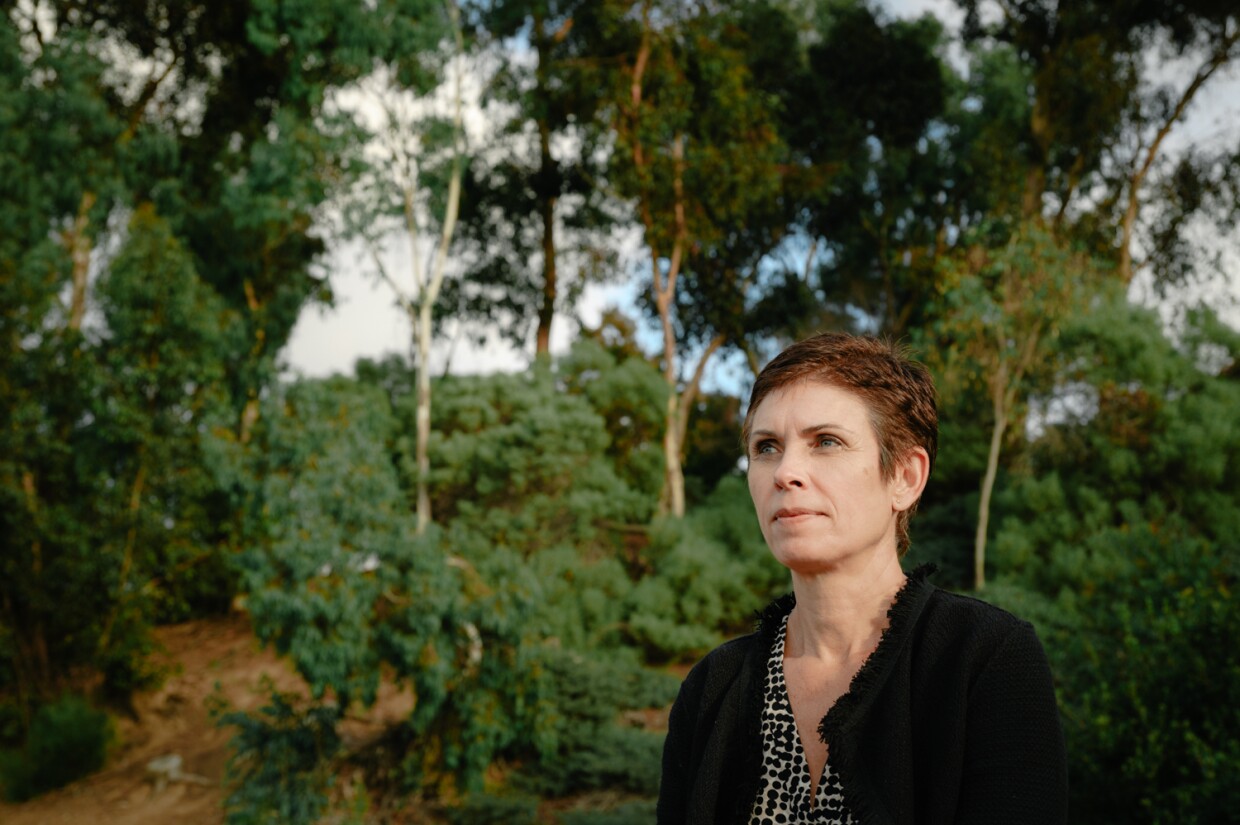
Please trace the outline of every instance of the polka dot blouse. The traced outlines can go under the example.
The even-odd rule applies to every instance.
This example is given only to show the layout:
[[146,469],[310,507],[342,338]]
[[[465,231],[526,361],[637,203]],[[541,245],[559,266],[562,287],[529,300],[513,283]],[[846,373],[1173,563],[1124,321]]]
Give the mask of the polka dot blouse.
[[761,726],[763,747],[762,777],[758,797],[749,821],[751,825],[853,825],[854,821],[844,801],[842,787],[828,760],[818,784],[816,799],[810,805],[811,783],[808,765],[801,745],[786,688],[783,669],[784,646],[787,624],[786,615],[774,641],[768,661]]

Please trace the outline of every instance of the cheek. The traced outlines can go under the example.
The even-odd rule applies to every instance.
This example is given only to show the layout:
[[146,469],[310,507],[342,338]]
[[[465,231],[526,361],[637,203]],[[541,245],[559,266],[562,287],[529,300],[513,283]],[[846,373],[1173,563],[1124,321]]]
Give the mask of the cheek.
[[760,503],[756,488],[755,480],[753,474],[747,474],[747,483],[752,505],[756,509],[758,508]]

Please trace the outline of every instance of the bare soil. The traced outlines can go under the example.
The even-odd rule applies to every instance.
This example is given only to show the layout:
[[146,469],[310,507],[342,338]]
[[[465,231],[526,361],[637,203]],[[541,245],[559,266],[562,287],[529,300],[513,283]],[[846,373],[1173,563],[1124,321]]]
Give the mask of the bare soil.
[[[261,649],[244,614],[236,614],[221,618],[200,620],[159,629],[155,634],[163,649],[156,660],[169,673],[160,688],[134,696],[134,717],[116,717],[116,740],[103,771],[22,804],[0,803],[0,825],[224,825],[225,771],[233,729],[218,727],[210,709],[224,702],[229,709],[254,711],[266,703],[272,689],[307,696],[306,683],[272,651]],[[374,707],[346,716],[339,728],[345,751],[357,754],[378,743],[391,726],[407,718],[413,707],[412,695],[384,679]],[[439,821],[431,811],[412,799],[373,800],[382,810],[371,810],[372,821],[410,824]],[[623,794],[597,792],[541,804],[540,821],[555,822],[564,810],[609,808],[626,800]],[[159,782],[147,766],[153,759],[178,754],[189,780]],[[667,708],[632,712],[629,723],[650,729],[666,730]],[[338,777],[345,788],[363,778],[358,774]]]
[[[251,710],[262,705],[270,693],[262,688],[265,678],[282,691],[305,692],[305,685],[296,674],[270,651],[261,651],[245,616],[235,615],[226,618],[196,621],[160,629],[156,635],[165,650],[159,657],[170,673],[160,688],[134,697],[135,718],[120,717],[116,721],[117,739],[103,771],[20,805],[0,804],[0,823],[7,825],[162,825],[166,823],[223,824],[223,779],[231,730],[217,727],[209,712],[209,700],[223,699],[234,709]],[[182,757],[182,772],[204,779],[158,783],[146,767],[149,761],[172,753]]]

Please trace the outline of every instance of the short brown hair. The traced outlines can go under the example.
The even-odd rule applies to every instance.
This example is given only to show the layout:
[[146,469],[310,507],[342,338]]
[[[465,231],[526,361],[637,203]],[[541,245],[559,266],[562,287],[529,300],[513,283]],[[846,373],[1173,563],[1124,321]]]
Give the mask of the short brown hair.
[[[743,442],[748,445],[753,418],[758,406],[771,392],[803,380],[831,385],[854,393],[865,403],[879,447],[880,472],[885,481],[894,476],[898,460],[916,447],[925,448],[929,458],[929,471],[933,470],[937,452],[938,427],[936,393],[932,377],[923,365],[912,360],[904,348],[883,339],[837,332],[824,332],[790,345],[772,360],[758,375],[752,390],[742,432]],[[917,506],[916,502],[897,517],[897,549],[902,556],[909,546],[908,523]]]

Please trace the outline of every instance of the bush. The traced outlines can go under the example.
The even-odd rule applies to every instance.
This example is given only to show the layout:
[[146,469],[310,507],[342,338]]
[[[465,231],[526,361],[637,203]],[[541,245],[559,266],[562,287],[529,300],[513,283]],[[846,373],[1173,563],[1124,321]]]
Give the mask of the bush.
[[229,760],[227,774],[233,789],[225,803],[228,825],[259,825],[264,822],[285,825],[310,825],[318,821],[328,804],[327,792],[333,783],[331,760],[339,750],[340,741],[335,729],[338,713],[334,708],[314,707],[304,713],[296,709],[288,696],[273,692],[270,703],[256,716],[241,712],[228,713],[220,718],[220,725],[235,725],[238,729],[231,742],[233,753]]
[[647,556],[653,571],[635,585],[624,606],[628,614],[627,637],[655,660],[679,659],[692,661],[727,637],[750,631],[757,612],[773,598],[789,589],[787,571],[774,560],[763,540],[744,479],[725,476],[705,503],[680,520],[666,519],[653,525]]
[[1132,569],[1111,579],[1100,579],[1073,602],[1080,632],[1066,633],[1055,640],[1057,669],[1067,681],[1062,695],[1077,811],[1082,822],[1221,822],[1230,820],[1240,806],[1240,655],[1234,643],[1240,635],[1240,614],[1232,594],[1240,582],[1240,568],[1234,548],[1218,548],[1203,540],[1137,530],[1127,535],[1113,534],[1116,553],[1132,561]]
[[1235,548],[1221,548],[1176,529],[1154,531],[1137,525],[1098,533],[1083,548],[1089,576],[1052,598],[1007,583],[987,589],[986,595],[1037,624],[1055,675],[1068,752],[1074,821],[1085,823],[1200,823],[1230,821],[1240,803],[1240,657],[1234,642],[1240,635],[1240,614],[1233,594],[1240,581],[1240,565]]
[[66,695],[38,709],[34,715],[24,748],[0,752],[0,784],[7,800],[20,802],[64,785],[98,770],[102,767],[113,733],[111,722],[105,713],[92,707],[80,696]]
[[664,706],[673,701],[678,685],[674,676],[642,668],[633,658],[618,651],[573,652],[547,648],[539,658],[539,721],[534,732],[539,756],[518,783],[535,793],[558,796],[585,790],[614,789],[652,796],[657,793],[663,735],[620,723],[622,712]]

